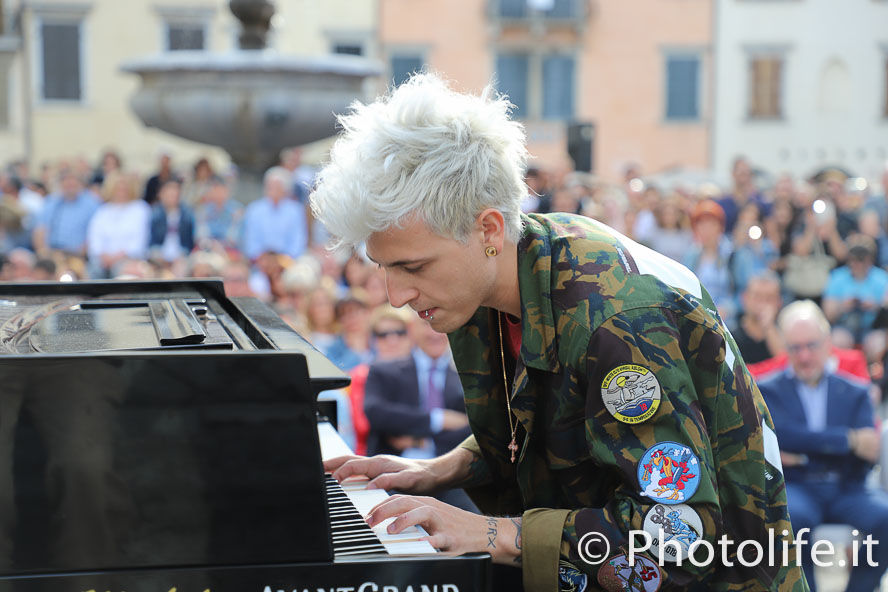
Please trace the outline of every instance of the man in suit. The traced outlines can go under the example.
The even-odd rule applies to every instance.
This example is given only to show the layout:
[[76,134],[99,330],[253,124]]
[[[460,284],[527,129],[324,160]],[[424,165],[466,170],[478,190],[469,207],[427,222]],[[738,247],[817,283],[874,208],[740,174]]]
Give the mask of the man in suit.
[[430,458],[442,454],[454,448],[470,434],[465,411],[461,383],[451,361],[447,336],[431,329],[428,323],[413,323],[411,329],[416,346],[408,358],[371,364],[365,388],[365,412],[370,423],[368,454],[391,454]]
[[[844,523],[858,529],[863,537],[869,534],[879,543],[871,547],[874,565],[869,565],[863,545],[851,574],[847,589],[870,592],[877,587],[888,563],[888,494],[865,487],[865,479],[879,455],[879,435],[874,425],[875,415],[866,383],[857,378],[835,370],[830,353],[830,325],[818,306],[810,300],[793,302],[782,310],[777,320],[789,359],[789,367],[765,378],[759,385],[772,416],[783,455],[788,508],[794,531],[799,538],[806,536],[809,541],[802,554],[803,567],[811,590],[816,591],[811,551],[810,530],[803,536],[804,528],[812,529],[823,523]],[[839,560],[820,556],[821,561]]]
[[[364,410],[370,425],[367,448],[370,455],[391,454],[413,458],[433,458],[454,449],[471,433],[466,416],[461,383],[451,360],[447,335],[436,331],[427,323],[411,323],[410,329],[415,346],[407,358],[371,364],[365,385]],[[477,510],[463,490],[451,489],[436,495],[438,499],[464,509]]]

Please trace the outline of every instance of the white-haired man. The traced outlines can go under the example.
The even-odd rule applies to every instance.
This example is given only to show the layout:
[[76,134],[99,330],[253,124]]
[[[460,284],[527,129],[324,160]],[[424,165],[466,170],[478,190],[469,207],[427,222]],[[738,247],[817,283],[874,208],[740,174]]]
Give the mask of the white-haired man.
[[622,591],[624,579],[636,589],[676,588],[804,590],[800,568],[716,560],[699,567],[658,561],[647,554],[627,563],[629,531],[642,529],[648,516],[652,532],[666,505],[693,524],[698,536],[711,544],[724,533],[738,539],[764,540],[789,529],[779,457],[766,408],[708,294],[689,270],[593,221],[573,214],[523,215],[525,148],[523,127],[510,119],[510,103],[487,90],[481,97],[455,93],[434,75],[417,75],[372,105],[355,105],[353,113],[340,119],[344,130],[311,198],[313,210],[342,247],[366,241],[367,254],[385,270],[389,301],[396,307],[408,305],[436,331],[449,334],[453,356],[464,388],[466,409],[473,435],[452,451],[432,460],[343,457],[325,464],[338,480],[358,473],[370,477],[372,486],[420,494],[463,485],[485,515],[470,514],[428,497],[396,496],[377,506],[367,518],[371,525],[395,516],[390,533],[416,523],[428,528],[432,546],[453,552],[489,552],[497,563],[521,566],[525,590],[541,591],[595,587]]
[[[867,489],[864,480],[879,455],[879,436],[874,426],[875,415],[866,384],[855,377],[832,370],[829,323],[820,308],[811,300],[795,301],[783,309],[777,319],[789,359],[789,368],[763,380],[759,385],[771,412],[785,457],[785,474],[787,497],[794,530],[798,533],[804,528],[812,530],[821,523],[848,523],[864,533],[870,533],[879,544],[873,547],[874,567],[863,559],[852,568],[847,590],[870,592],[877,587],[888,561],[888,510],[888,497],[883,492]],[[802,561],[811,590],[816,590],[813,565],[809,552],[804,552]]]
[[245,211],[242,239],[242,248],[245,255],[254,262],[264,253],[269,252],[288,255],[293,258],[297,258],[305,251],[308,241],[308,230],[304,207],[290,198],[291,182],[291,173],[282,167],[272,167],[265,173],[263,181],[264,193],[262,198],[249,204]]

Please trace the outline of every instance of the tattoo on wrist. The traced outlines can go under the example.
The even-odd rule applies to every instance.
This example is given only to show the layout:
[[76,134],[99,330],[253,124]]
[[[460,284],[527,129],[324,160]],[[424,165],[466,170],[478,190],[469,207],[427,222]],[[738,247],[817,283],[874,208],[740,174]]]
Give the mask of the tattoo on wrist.
[[514,563],[518,564],[522,564],[522,522],[520,518],[509,518],[516,527],[515,546],[518,551],[518,555],[514,558]]
[[496,549],[495,541],[497,536],[497,522],[496,518],[488,517],[487,522],[488,527],[487,531],[488,543],[486,547]]

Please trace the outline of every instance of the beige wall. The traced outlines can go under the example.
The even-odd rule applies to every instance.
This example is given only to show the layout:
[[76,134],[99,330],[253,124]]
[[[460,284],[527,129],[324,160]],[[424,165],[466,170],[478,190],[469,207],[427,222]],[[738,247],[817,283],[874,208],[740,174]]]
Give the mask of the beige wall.
[[[94,165],[105,148],[112,147],[121,152],[126,167],[144,174],[154,170],[159,150],[170,149],[175,157],[175,166],[185,171],[200,156],[208,156],[218,168],[228,164],[228,156],[219,149],[179,139],[164,132],[145,128],[130,110],[128,101],[139,85],[138,76],[121,72],[119,66],[127,60],[162,52],[164,40],[164,15],[178,12],[210,14],[206,34],[206,44],[212,51],[229,51],[237,44],[238,23],[229,12],[226,0],[27,0],[23,15],[25,47],[13,55],[9,79],[13,103],[11,124],[8,130],[0,130],[0,163],[23,157],[29,143],[32,168],[36,169],[43,162],[82,157]],[[376,2],[367,0],[278,0],[271,45],[278,52],[320,56],[330,50],[331,39],[364,40],[369,54],[375,51]],[[36,16],[57,6],[88,7],[83,34],[84,100],[79,103],[42,103],[32,81],[38,69],[33,68]],[[12,15],[22,7],[22,0],[9,0],[3,5]],[[29,89],[32,102],[30,119],[25,106],[22,89]]]
[[381,0],[379,34],[381,46],[381,57],[387,64],[391,55],[399,49],[420,50],[433,68],[452,80],[456,89],[478,91],[489,82],[492,68],[492,60],[487,37],[484,0],[451,0],[447,2],[432,0]]
[[[598,15],[592,18],[583,46],[583,58],[578,115],[597,122],[599,173],[608,177],[620,176],[623,165],[634,160],[642,164],[644,172],[656,172],[674,165],[708,168],[709,136],[708,128],[710,101],[707,90],[712,84],[709,50],[711,39],[711,4],[709,0],[636,0],[632,2],[597,2]],[[702,121],[695,123],[669,123],[664,121],[665,95],[664,48],[705,48],[701,71],[703,92]]]
[[[453,0],[445,3],[432,0],[380,0],[380,56],[386,62],[396,48],[422,49],[429,65],[455,82],[455,87],[478,91],[492,78],[496,52],[501,47],[556,48],[573,52],[576,58],[575,113],[577,120],[596,123],[595,171],[604,178],[618,180],[626,163],[638,160],[648,173],[674,165],[707,167],[709,154],[708,119],[708,86],[711,82],[709,48],[711,33],[710,0],[636,0],[632,2],[589,0],[590,14],[585,23],[535,29],[525,26],[502,26],[488,17],[486,0]],[[703,117],[697,123],[664,123],[664,50],[679,47],[703,49]],[[564,123],[528,120],[526,124],[530,150],[538,164],[555,170],[570,166],[566,148],[566,128]]]
[[364,45],[367,57],[374,57],[376,50],[376,26],[378,6],[375,0],[280,0],[276,2],[277,9],[276,18],[280,28],[279,33],[274,36],[274,45],[280,52],[307,55],[323,55],[329,53],[333,42],[360,42]]

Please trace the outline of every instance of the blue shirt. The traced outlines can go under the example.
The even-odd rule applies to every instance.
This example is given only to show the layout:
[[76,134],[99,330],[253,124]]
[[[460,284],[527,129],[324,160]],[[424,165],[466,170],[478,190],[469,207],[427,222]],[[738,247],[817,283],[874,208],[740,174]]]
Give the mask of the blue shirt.
[[874,310],[867,310],[862,313],[862,321],[865,327],[871,327],[876,315],[876,310],[883,301],[888,290],[888,273],[880,268],[872,266],[866,276],[861,280],[854,278],[849,267],[843,266],[832,270],[822,298],[842,301],[852,298],[875,305]]
[[198,208],[196,213],[197,223],[196,234],[198,239],[212,239],[229,243],[236,244],[239,238],[242,209],[240,205],[229,200],[220,208],[216,203],[207,203]]
[[102,203],[91,191],[83,190],[72,200],[65,199],[61,194],[54,194],[48,197],[39,222],[37,226],[45,229],[46,243],[49,248],[72,252],[79,252],[85,247],[89,222],[95,212]]
[[797,391],[805,412],[808,428],[813,431],[822,431],[826,428],[827,422],[827,381],[823,377],[816,386],[811,386],[796,379]]
[[243,252],[250,260],[254,260],[266,252],[274,252],[288,255],[294,259],[304,252],[308,243],[307,224],[304,207],[293,200],[284,198],[276,206],[267,196],[253,202],[246,209],[243,230]]

